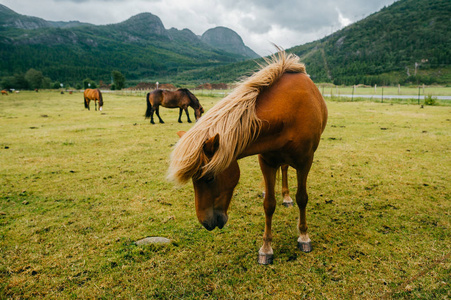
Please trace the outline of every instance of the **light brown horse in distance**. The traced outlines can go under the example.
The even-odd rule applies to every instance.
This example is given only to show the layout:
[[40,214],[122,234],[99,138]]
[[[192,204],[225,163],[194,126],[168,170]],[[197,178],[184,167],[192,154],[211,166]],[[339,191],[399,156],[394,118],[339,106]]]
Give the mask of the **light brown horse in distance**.
[[283,165],[288,165],[296,169],[298,187],[296,199],[300,212],[298,227],[300,234],[298,238],[298,249],[309,253],[312,249],[311,241],[307,232],[306,207],[308,200],[306,185],[308,174],[313,161],[314,153],[319,144],[321,135],[325,128],[328,115],[326,105],[318,89],[306,73],[304,66],[296,55],[288,55],[282,51],[271,59],[266,66],[242,83],[230,94],[211,108],[188,132],[177,132],[181,137],[171,155],[168,178],[180,183],[186,183],[191,178],[194,186],[195,206],[198,220],[209,231],[217,227],[222,228],[228,220],[227,212],[234,189],[239,180],[240,172],[237,160],[249,156],[258,154],[259,161],[265,184],[264,210],[266,219],[262,246],[259,251],[258,261],[262,264],[269,264],[273,262],[272,235],[271,228],[273,215],[276,206],[275,193],[276,170]]
[[179,89],[175,91],[170,91],[158,89],[146,94],[146,99],[147,107],[145,115],[146,118],[150,118],[150,123],[155,124],[153,117],[154,111],[158,117],[160,123],[164,123],[159,113],[159,107],[160,105],[167,108],[179,108],[179,115],[178,122],[182,123],[181,117],[184,110],[187,116],[187,120],[190,124],[191,122],[188,111],[188,107],[192,107],[194,110],[194,116],[197,121],[204,112],[204,110],[196,96],[187,89]]
[[6,90],[2,90],[1,93],[3,95],[8,95],[8,92]]
[[102,111],[103,103],[103,97],[101,91],[98,89],[86,89],[84,92],[84,104],[86,109],[90,110],[90,106],[89,105],[91,100],[93,100],[95,103],[95,109],[97,112],[97,100],[99,103],[99,111]]

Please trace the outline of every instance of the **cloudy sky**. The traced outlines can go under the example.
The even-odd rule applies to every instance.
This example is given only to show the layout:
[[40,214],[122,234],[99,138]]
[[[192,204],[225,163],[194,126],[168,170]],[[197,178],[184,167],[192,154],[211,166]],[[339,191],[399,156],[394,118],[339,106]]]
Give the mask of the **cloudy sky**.
[[396,0],[241,0],[93,0],[0,0],[0,3],[20,14],[39,17],[51,21],[67,21],[76,20],[98,25],[117,23],[143,12],[149,12],[159,17],[167,29],[174,27],[178,29],[188,28],[196,34],[201,35],[208,29],[218,26],[225,26],[237,32],[243,39],[245,44],[261,55],[267,55],[274,52],[273,42],[285,49],[319,39],[349,24],[362,19],[386,6],[390,5]]

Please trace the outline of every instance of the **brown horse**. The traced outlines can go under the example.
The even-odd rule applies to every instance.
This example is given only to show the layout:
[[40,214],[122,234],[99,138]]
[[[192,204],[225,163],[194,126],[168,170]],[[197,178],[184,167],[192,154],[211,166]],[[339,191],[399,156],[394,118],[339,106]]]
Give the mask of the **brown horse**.
[[90,110],[90,106],[89,105],[91,100],[93,100],[95,103],[95,109],[97,112],[97,100],[99,103],[99,111],[102,111],[103,103],[103,97],[101,91],[98,89],[86,89],[84,92],[84,104],[86,109]]
[[3,95],[8,95],[8,92],[6,90],[2,90],[1,93]]
[[170,91],[157,89],[152,92],[148,93],[146,97],[147,109],[145,115],[146,118],[150,118],[150,123],[155,124],[153,117],[154,111],[158,117],[160,123],[164,123],[159,114],[159,107],[160,105],[167,108],[179,108],[179,115],[178,122],[182,124],[181,117],[184,110],[188,119],[187,120],[190,124],[191,122],[188,112],[188,105],[194,109],[195,113],[194,115],[196,120],[198,120],[204,112],[203,108],[194,94],[193,94],[187,89],[179,89],[176,91]]
[[259,251],[259,264],[271,264],[273,259],[271,224],[276,205],[274,189],[277,169],[282,165],[287,164],[296,169],[298,185],[296,200],[300,211],[298,247],[301,251],[309,252],[313,249],[307,232],[306,209],[308,198],[306,184],[309,171],[313,161],[314,153],[318,146],[327,121],[327,110],[326,105],[318,89],[306,73],[304,65],[300,63],[298,57],[279,52],[278,56],[274,56],[268,65],[242,83],[229,95],[210,109],[187,133],[179,132],[180,139],[171,156],[168,178],[184,184],[191,178],[194,186],[196,213],[199,221],[208,230],[212,230],[216,227],[222,228],[228,220],[227,212],[234,189],[239,180],[240,172],[237,160],[244,157],[257,154],[265,182],[264,208],[266,220],[262,246]]

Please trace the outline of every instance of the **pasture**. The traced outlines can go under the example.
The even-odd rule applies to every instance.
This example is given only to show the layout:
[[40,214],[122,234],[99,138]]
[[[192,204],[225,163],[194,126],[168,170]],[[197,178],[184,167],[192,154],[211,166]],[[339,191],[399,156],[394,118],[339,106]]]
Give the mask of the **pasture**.
[[[144,117],[146,106],[144,96],[104,93],[104,111],[85,110],[82,93],[38,92],[11,94],[0,101],[0,298],[60,298],[245,299],[446,299],[451,297],[451,194],[451,107],[407,105],[366,102],[328,102],[329,121],[317,152],[308,183],[310,200],[306,211],[313,251],[306,254],[296,249],[298,208],[284,208],[280,200],[273,219],[274,265],[262,266],[257,264],[257,253],[262,241],[264,218],[261,195],[262,179],[256,156],[240,160],[241,180],[235,191],[229,211],[229,221],[224,229],[208,232],[198,223],[194,208],[194,193],[191,185],[175,186],[165,179],[170,153],[178,138],[175,132],[190,129],[190,123],[177,124],[178,110],[160,109],[161,114],[166,123],[151,125]],[[135,241],[149,236],[167,237],[173,241],[167,245],[136,246]],[[200,96],[199,100],[206,111],[220,98]],[[296,190],[294,170],[289,168],[290,191],[293,198]]]

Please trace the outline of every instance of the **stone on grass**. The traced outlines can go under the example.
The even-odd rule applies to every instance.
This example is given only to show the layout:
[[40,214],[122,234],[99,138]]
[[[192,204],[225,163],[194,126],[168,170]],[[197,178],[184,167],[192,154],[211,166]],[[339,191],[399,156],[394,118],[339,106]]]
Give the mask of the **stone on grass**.
[[154,244],[167,244],[171,242],[171,240],[163,237],[148,237],[143,239],[142,239],[135,242],[135,244],[139,246],[143,245]]

